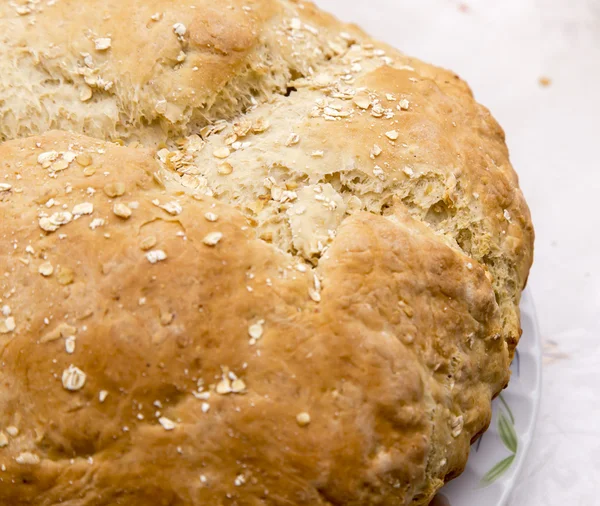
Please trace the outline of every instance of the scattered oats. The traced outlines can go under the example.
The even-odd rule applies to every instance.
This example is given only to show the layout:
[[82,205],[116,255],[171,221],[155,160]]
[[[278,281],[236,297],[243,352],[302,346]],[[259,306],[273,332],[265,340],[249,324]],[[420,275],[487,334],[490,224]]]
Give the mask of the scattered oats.
[[120,182],[112,182],[114,183],[109,183],[105,185],[103,189],[105,194],[109,197],[113,198],[121,196],[125,193],[126,187],[124,183]]
[[183,23],[179,22],[176,22],[172,27],[175,34],[180,38],[181,38],[185,35],[187,31],[186,27]]
[[83,167],[88,167],[92,162],[92,158],[90,154],[86,153],[81,153],[77,155],[76,155],[75,159],[78,164]]
[[403,171],[407,176],[412,177],[414,175],[414,171],[410,167],[407,167],[403,168]]
[[217,170],[218,174],[223,175],[228,175],[232,173],[233,169],[232,165],[226,162],[224,162],[219,164]]
[[67,369],[63,371],[62,378],[63,387],[70,391],[75,391],[80,390],[84,386],[86,381],[86,377],[85,373],[78,368],[71,364]]
[[255,133],[261,133],[267,130],[270,126],[270,125],[269,121],[261,118],[258,118],[252,126],[252,131]]
[[234,133],[239,137],[245,137],[249,133],[252,128],[252,124],[250,120],[246,119],[242,119],[241,121],[235,122],[232,129]]
[[146,297],[140,297],[138,300],[138,305],[141,306],[145,305],[147,301]]
[[11,190],[12,186],[11,184],[5,183],[0,183],[0,192],[8,191]]
[[401,99],[399,103],[399,108],[402,110],[408,110],[409,108],[410,103],[409,102],[407,99]]
[[300,263],[295,266],[295,268],[300,272],[307,272],[307,268],[305,264]]
[[473,268],[473,264],[470,262],[466,264],[467,269],[472,270]]
[[228,157],[231,153],[231,152],[230,148],[225,146],[226,147],[217,148],[217,149],[213,151],[213,156],[219,159],[224,159]]
[[370,156],[373,160],[376,156],[377,157],[382,153],[382,149],[376,144],[374,144],[374,145],[370,152]]
[[237,378],[232,381],[231,386],[231,391],[234,393],[241,393],[245,391],[246,389],[246,385],[244,381],[241,379]]
[[206,483],[207,481],[207,479],[205,475],[201,475],[200,477],[200,481],[203,483]]
[[505,219],[509,222],[511,222],[511,216],[508,210],[506,208],[503,212],[503,215]]
[[102,38],[98,38],[94,39],[95,49],[99,51],[104,51],[110,48],[111,46],[111,38],[107,37],[100,37]]
[[396,99],[394,95],[389,93],[386,93],[386,99],[389,101],[395,101]]
[[68,354],[70,354],[74,353],[76,344],[75,341],[75,336],[69,336],[65,341],[65,349]]
[[132,211],[130,207],[122,203],[115,203],[113,207],[113,213],[120,218],[127,219],[132,216]]
[[93,94],[92,88],[86,85],[84,85],[80,88],[79,93],[79,98],[82,102],[86,102],[92,98]]
[[324,152],[321,150],[316,150],[311,153],[311,155],[312,157],[321,158],[324,156]]
[[89,226],[90,229],[94,230],[99,227],[104,225],[105,224],[105,220],[101,218],[96,218],[92,220]]
[[154,21],[159,21],[162,17],[162,13],[156,12],[158,13],[154,13],[151,17],[151,20]]
[[93,167],[86,167],[85,169],[84,167],[83,173],[85,177],[89,177],[93,176],[96,172],[96,169]]
[[93,213],[94,207],[92,203],[87,202],[85,203],[78,204],[73,207],[72,214],[75,216],[88,215]]
[[235,143],[236,143],[238,137],[237,134],[233,133],[224,138],[224,143],[229,146]]
[[35,252],[34,248],[30,245],[28,245],[25,249],[26,252],[30,254],[34,254]]
[[224,395],[228,394],[232,392],[230,380],[226,377],[223,377],[221,381],[217,384],[215,389],[216,393],[220,395]]
[[203,413],[207,413],[210,409],[210,404],[203,402],[201,405],[201,409]]
[[142,413],[138,413],[137,415],[137,419],[140,420],[144,420],[144,415]]
[[380,166],[376,165],[374,169],[373,170],[373,175],[377,177],[379,179],[383,181],[386,179],[385,174],[383,170]]
[[38,271],[42,276],[48,277],[52,275],[54,271],[54,269],[53,265],[49,262],[44,262],[39,266]]
[[313,278],[314,282],[314,287],[310,287],[309,290],[309,295],[311,299],[315,302],[320,302],[321,300],[320,289],[320,282],[316,274],[315,273]]
[[360,109],[367,110],[371,105],[371,101],[368,95],[364,94],[359,94],[361,95],[356,95],[353,100],[354,104],[358,106]]
[[37,159],[38,164],[42,165],[43,168],[47,168],[58,158],[59,154],[57,151],[49,151],[40,154]]
[[246,479],[244,475],[241,474],[237,476],[234,481],[235,486],[239,486],[238,487],[246,483]]
[[156,102],[155,107],[154,107],[156,112],[160,114],[165,114],[167,110],[167,101],[163,99],[161,99]]
[[157,243],[157,240],[155,236],[147,236],[141,241],[140,245],[141,249],[145,251],[149,250],[154,247]]
[[148,261],[152,264],[156,264],[157,262],[166,260],[167,256],[167,254],[162,250],[158,249],[156,250],[152,250],[145,254]]
[[40,218],[39,223],[40,228],[48,232],[53,232],[57,230],[61,226],[69,223],[72,219],[72,214],[66,211],[58,212],[49,217],[44,217]]
[[180,63],[184,62],[186,58],[187,55],[186,54],[184,51],[180,51],[180,52],[177,57],[177,61]]
[[38,455],[30,452],[22,452],[14,459],[18,464],[27,465],[36,465],[40,463],[40,459]]
[[70,163],[63,159],[59,160],[58,160],[51,165],[50,170],[54,172],[59,172],[64,170],[68,168],[69,164]]
[[382,117],[384,115],[385,109],[378,103],[377,103],[373,105],[373,107],[371,113],[372,116],[378,118]]
[[220,232],[212,232],[208,234],[203,238],[203,243],[208,246],[216,246],[222,238],[223,236],[224,235]]
[[480,196],[479,193],[475,192],[473,194],[474,199],[478,200]]
[[318,35],[319,34],[319,30],[311,25],[305,24],[303,26],[304,29],[314,35]]
[[9,443],[7,436],[3,433],[5,432],[0,432],[0,448],[2,448],[6,447]]
[[397,140],[399,135],[397,131],[395,130],[391,130],[385,133],[385,134],[387,138],[393,141]]
[[216,222],[218,219],[218,215],[214,213],[210,212],[208,212],[204,214],[205,219],[210,222]]
[[300,136],[296,133],[291,133],[286,141],[285,145],[288,147],[298,144],[300,140]]
[[3,305],[1,309],[1,312],[3,316],[7,317],[11,315],[11,310],[10,306],[6,305]]
[[181,205],[176,201],[171,201],[161,205],[158,200],[154,200],[151,202],[158,207],[164,210],[168,213],[174,216],[179,215],[183,210]]
[[327,106],[329,107],[325,107],[323,113],[325,118],[328,119],[328,117],[333,118],[339,118],[346,117],[350,116],[351,113],[348,111],[338,110],[331,106]]
[[19,432],[19,430],[17,427],[13,426],[9,426],[6,428],[6,432],[12,437],[14,437],[18,436]]
[[99,398],[99,402],[102,403],[105,401],[108,395],[108,391],[104,390],[100,390],[98,398]]
[[94,62],[92,56],[88,53],[81,53],[81,55],[83,58],[84,64],[89,68],[93,68],[94,66]]
[[[40,343],[51,342],[61,338],[61,337],[66,339],[68,336],[73,335],[77,332],[77,328],[72,326],[65,323],[61,323],[56,327],[40,338]],[[50,323],[46,317],[43,322],[47,325]]]
[[164,416],[159,418],[159,422],[166,431],[168,431],[173,430],[176,426],[175,422]]
[[17,6],[15,10],[19,16],[25,16],[31,13],[32,12],[31,7],[30,7],[26,5],[19,5],[21,6]]
[[306,412],[302,412],[298,414],[297,413],[296,420],[299,426],[303,427],[309,425],[311,420],[310,414]]
[[260,320],[255,323],[249,326],[248,331],[248,333],[254,342],[262,337],[263,333],[263,328],[264,320]]
[[457,437],[461,434],[464,424],[464,420],[462,415],[459,415],[459,416],[451,418],[451,423],[452,435],[455,439]]

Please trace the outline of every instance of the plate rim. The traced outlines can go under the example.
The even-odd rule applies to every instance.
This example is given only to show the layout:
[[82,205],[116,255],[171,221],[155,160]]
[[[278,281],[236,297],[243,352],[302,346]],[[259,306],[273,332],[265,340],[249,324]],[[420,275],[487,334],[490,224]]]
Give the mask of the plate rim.
[[[511,365],[513,376],[501,394],[509,395],[503,404],[510,412],[510,407],[506,406],[508,399],[514,396],[525,400],[527,406],[526,415],[522,417],[515,413],[522,421],[518,426],[513,426],[513,430],[517,429],[518,451],[509,449],[498,431],[500,427],[492,429],[492,424],[483,435],[494,433],[494,439],[499,438],[502,449],[509,450],[515,458],[503,475],[489,483],[483,482],[484,471],[488,471],[488,465],[501,464],[501,460],[484,463],[480,460],[472,461],[475,453],[481,453],[487,462],[497,455],[493,447],[488,450],[478,451],[477,442],[471,445],[468,460],[463,473],[441,488],[438,493],[451,501],[452,506],[479,506],[484,500],[486,506],[508,506],[527,459],[536,430],[539,416],[542,393],[542,371],[543,365],[542,342],[536,308],[530,291],[527,287],[522,293],[519,307],[521,312],[521,328],[525,331],[517,350],[521,352],[515,355],[516,359]],[[499,423],[499,418],[504,410],[498,403],[500,395],[493,403],[493,417],[491,422]],[[517,373],[525,356],[528,374],[524,375]],[[482,493],[489,487],[493,487],[493,492]],[[515,386],[514,391],[510,389],[511,385]],[[513,368],[516,362],[517,369]],[[466,480],[462,484],[461,479]]]
[[[537,368],[534,381],[533,409],[530,426],[526,432],[531,435],[524,443],[523,449],[514,466],[511,478],[509,482],[509,486],[505,488],[498,503],[498,506],[507,506],[509,500],[514,490],[516,482],[520,476],[528,456],[538,422],[542,393],[542,371],[543,367],[542,358],[541,337],[536,307],[529,287],[526,287],[523,291],[520,305],[521,311],[526,312],[531,320],[533,329],[532,350],[535,357],[537,357]],[[523,305],[527,310],[523,311]]]

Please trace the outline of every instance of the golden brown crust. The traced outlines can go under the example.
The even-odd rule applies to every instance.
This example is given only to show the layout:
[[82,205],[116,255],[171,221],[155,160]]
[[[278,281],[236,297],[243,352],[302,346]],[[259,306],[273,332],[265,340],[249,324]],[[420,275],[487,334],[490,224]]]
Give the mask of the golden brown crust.
[[[508,366],[520,334],[518,303],[532,261],[533,233],[528,210],[511,167],[501,128],[457,76],[398,53],[305,3],[269,0],[230,2],[232,9],[206,1],[167,3],[162,0],[93,4],[63,0],[53,5],[27,3],[28,13],[6,3],[0,9],[0,28],[24,35],[1,46],[0,135],[8,139],[39,132],[43,135],[0,144],[0,309],[0,503],[21,506],[183,505],[426,505],[443,482],[463,471],[471,440],[490,424],[490,401],[509,382]],[[124,138],[132,147],[119,147],[105,139]],[[98,137],[46,130],[56,126]],[[87,78],[93,94],[79,96]],[[93,54],[93,66],[86,65],[81,53]],[[20,46],[21,62],[8,58]],[[97,86],[113,81],[108,91]]]

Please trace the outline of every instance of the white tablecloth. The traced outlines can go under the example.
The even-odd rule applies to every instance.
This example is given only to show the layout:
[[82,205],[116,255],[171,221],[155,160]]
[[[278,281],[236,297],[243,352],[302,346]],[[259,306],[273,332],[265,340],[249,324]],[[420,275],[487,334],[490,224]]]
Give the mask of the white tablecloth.
[[[536,259],[529,283],[537,306],[544,346],[543,396],[535,439],[509,506],[600,505],[600,362],[600,148],[600,0],[317,0],[317,4],[345,20],[356,22],[372,34],[414,56],[453,69],[469,82],[478,100],[489,107],[506,131],[512,159],[531,209],[536,229]],[[539,78],[548,76],[552,84],[542,88]]]

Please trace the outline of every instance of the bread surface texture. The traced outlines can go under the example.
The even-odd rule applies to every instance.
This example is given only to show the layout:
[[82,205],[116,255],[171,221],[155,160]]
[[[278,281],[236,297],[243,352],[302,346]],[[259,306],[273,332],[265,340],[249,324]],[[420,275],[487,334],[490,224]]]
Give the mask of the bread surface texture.
[[492,399],[509,383],[509,366],[520,336],[518,303],[532,262],[533,230],[529,212],[510,163],[502,129],[455,74],[406,56],[303,2],[276,0],[214,2],[207,0],[4,2],[0,7],[0,247],[0,506],[427,505],[440,487],[464,469],[472,441],[490,425]]

